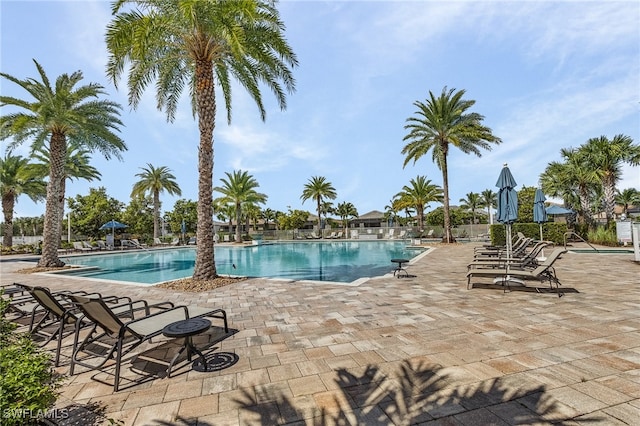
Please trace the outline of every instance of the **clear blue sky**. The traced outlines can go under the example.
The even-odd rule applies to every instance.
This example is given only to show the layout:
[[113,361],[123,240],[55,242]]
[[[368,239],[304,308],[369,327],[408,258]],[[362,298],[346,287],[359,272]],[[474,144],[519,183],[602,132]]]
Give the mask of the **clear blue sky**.
[[[228,126],[220,95],[214,140],[215,157],[214,186],[224,174],[238,168],[249,171],[260,184],[260,191],[268,195],[267,207],[284,211],[289,207],[314,211],[314,202],[299,199],[304,185],[311,176],[324,176],[337,188],[337,202],[351,201],[362,215],[371,210],[382,210],[410,179],[422,174],[442,186],[442,176],[429,155],[403,169],[404,121],[415,113],[414,101],[427,99],[429,90],[439,95],[444,86],[466,90],[466,98],[477,101],[472,111],[480,113],[503,143],[479,158],[452,151],[449,162],[450,197],[454,205],[467,193],[493,189],[503,163],[508,163],[519,187],[538,185],[538,177],[550,161],[560,160],[559,149],[579,146],[591,137],[625,134],[640,142],[640,3],[636,1],[539,2],[413,1],[283,1],[278,5],[287,28],[286,35],[301,64],[294,70],[298,91],[288,98],[288,109],[282,113],[266,88],[267,120],[263,123],[253,102],[239,87],[233,93],[233,122]],[[111,14],[108,1],[1,1],[1,71],[19,78],[38,76],[32,58],[40,61],[50,78],[81,69],[87,82],[97,82],[106,87],[111,99],[124,105],[122,136],[129,148],[122,161],[107,161],[96,152],[91,163],[103,173],[101,182],[74,181],[67,184],[67,196],[86,195],[90,187],[105,186],[108,194],[127,204],[136,175],[145,164],[170,167],[186,199],[197,200],[197,126],[186,98],[173,125],[166,122],[165,114],[156,110],[152,90],[135,112],[127,105],[124,80],[119,91],[105,78],[106,52],[103,35]],[[34,204],[25,196],[19,198],[15,211],[18,217],[44,214],[44,204]],[[640,187],[640,168],[626,167],[619,188]],[[25,97],[24,93],[2,79],[1,93]],[[177,198],[162,194],[163,210],[171,210]]]

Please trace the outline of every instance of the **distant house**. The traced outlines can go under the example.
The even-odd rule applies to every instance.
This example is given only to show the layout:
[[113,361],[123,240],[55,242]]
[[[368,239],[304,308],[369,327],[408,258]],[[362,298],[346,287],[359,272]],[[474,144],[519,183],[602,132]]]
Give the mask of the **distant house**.
[[387,226],[387,221],[385,218],[384,213],[376,210],[373,210],[369,212],[361,215],[359,217],[352,220],[351,221],[354,227],[375,227],[375,228]]

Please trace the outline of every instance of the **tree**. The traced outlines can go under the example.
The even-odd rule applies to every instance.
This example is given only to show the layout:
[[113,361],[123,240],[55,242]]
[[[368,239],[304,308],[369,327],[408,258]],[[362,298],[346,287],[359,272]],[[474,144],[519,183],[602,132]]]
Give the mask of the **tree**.
[[481,195],[473,192],[471,192],[466,194],[466,198],[462,198],[458,201],[461,203],[460,208],[465,209],[470,211],[472,215],[472,219],[474,224],[476,223],[476,211],[481,205]]
[[424,230],[424,210],[431,201],[442,202],[443,197],[442,192],[442,188],[434,184],[424,176],[418,176],[414,179],[411,179],[410,185],[404,185],[402,191],[395,195],[395,197],[400,199],[403,206],[412,208],[417,212],[418,220],[418,225],[420,230]]
[[523,186],[520,190],[517,191],[518,199],[518,217],[517,222],[524,223],[533,223],[533,210],[536,188],[532,187]]
[[128,225],[126,232],[130,234],[135,234],[142,237],[149,238],[154,228],[154,222],[155,210],[154,201],[151,196],[140,195],[132,197],[129,203],[124,209],[121,215],[121,221]]
[[[67,151],[65,156],[64,173],[64,178],[62,182],[61,194],[63,197],[59,200],[60,204],[59,208],[60,222],[62,225],[64,218],[64,194],[66,193],[66,180],[81,179],[92,181],[101,177],[101,173],[94,167],[89,164],[90,160],[90,151],[74,140],[70,140],[67,145]],[[31,154],[32,159],[37,161],[34,165],[37,169],[39,174],[44,178],[49,174],[50,166],[50,155],[48,147],[42,145]]]
[[282,213],[278,217],[278,222],[281,229],[286,230],[293,230],[302,228],[306,224],[309,217],[309,212],[301,210],[291,210],[287,213],[280,212]]
[[78,195],[74,198],[68,198],[67,203],[73,219],[72,224],[74,233],[88,236],[94,238],[99,238],[105,235],[105,231],[99,229],[103,224],[111,220],[122,221],[121,212],[125,204],[116,199],[108,196],[104,187],[90,188],[88,195]]
[[591,208],[596,189],[599,184],[599,178],[597,172],[587,164],[584,150],[562,148],[560,153],[565,162],[550,162],[540,177],[541,186],[545,194],[555,197],[560,197],[564,199],[567,206],[577,209],[582,222],[590,226],[594,225]]
[[32,102],[12,97],[0,96],[0,106],[13,106],[25,111],[12,113],[0,117],[0,139],[13,138],[12,147],[29,140],[33,151],[43,147],[48,140],[50,169],[46,196],[45,219],[42,254],[37,266],[46,267],[57,267],[65,265],[58,257],[58,249],[61,238],[61,201],[64,197],[65,163],[68,142],[73,141],[90,151],[98,150],[108,159],[113,155],[120,159],[120,152],[126,150],[126,146],[122,139],[114,133],[122,124],[119,118],[121,108],[119,104],[98,98],[106,93],[101,85],[94,83],[77,87],[83,76],[81,71],[59,76],[53,88],[44,70],[34,59],[41,81],[31,78],[20,80],[3,72],[0,75],[23,88],[36,100]]
[[149,192],[153,197],[153,237],[156,238],[160,236],[159,230],[160,228],[160,203],[159,194],[164,191],[171,195],[182,196],[181,190],[169,168],[165,166],[156,168],[148,162],[146,168],[140,167],[144,171],[135,175],[141,179],[134,184],[130,197],[143,196]]
[[8,153],[2,158],[0,158],[0,195],[2,199],[2,209],[4,220],[4,232],[2,244],[5,248],[13,246],[13,221],[14,207],[17,200],[20,195],[26,195],[35,202],[40,201],[44,198],[46,185],[44,181],[39,177],[37,171],[29,164],[29,160],[20,156],[15,156]]
[[317,205],[318,225],[318,230],[321,231],[321,217],[323,200],[328,199],[332,200],[337,197],[335,189],[330,182],[327,181],[325,177],[317,176],[312,176],[304,186],[303,192],[301,196],[302,202],[311,199],[315,200]]
[[182,223],[184,222],[187,229],[195,229],[197,222],[197,203],[191,200],[179,199],[174,203],[173,210],[169,212],[165,212],[166,223],[167,223],[172,233],[179,234],[181,230]]
[[231,203],[235,206],[236,220],[236,229],[235,240],[237,243],[241,242],[240,227],[242,207],[243,204],[265,203],[267,199],[266,195],[258,192],[254,189],[259,187],[258,182],[250,175],[245,171],[239,170],[232,173],[225,172],[227,178],[221,178],[223,186],[214,187],[214,190],[223,194],[222,200]]
[[432,150],[432,159],[442,172],[443,178],[444,233],[443,242],[453,242],[450,219],[448,169],[447,161],[450,147],[454,146],[466,154],[472,153],[480,157],[481,153],[480,149],[491,150],[491,144],[501,144],[501,139],[493,135],[491,129],[481,124],[485,117],[477,113],[467,113],[468,109],[475,105],[475,100],[463,100],[464,90],[457,91],[444,87],[440,96],[436,98],[430,90],[429,94],[430,98],[425,103],[418,101],[413,103],[418,109],[413,117],[408,118],[404,128],[410,132],[402,140],[409,141],[400,152],[406,155],[403,167],[410,161],[415,162],[428,152]]
[[623,214],[628,215],[628,210],[630,206],[640,206],[640,191],[633,188],[627,188],[621,192],[617,190],[617,195],[615,200],[617,204],[623,205]]
[[278,213],[270,208],[266,208],[268,209],[264,209],[261,213],[261,217],[264,221],[264,224],[265,230],[268,230],[268,226],[270,222],[270,221],[275,222],[276,218],[276,213]]
[[342,202],[344,203],[339,203],[335,211],[335,212],[341,219],[343,227],[344,233],[344,238],[347,239],[347,233],[349,218],[357,218],[358,214],[357,210],[353,204],[349,202]]
[[[296,57],[283,35],[285,27],[272,0],[226,1],[206,0],[190,1],[168,0],[116,0],[113,5],[114,18],[107,28],[106,41],[109,54],[107,73],[115,84],[124,72],[125,65],[130,64],[128,81],[130,106],[137,107],[148,84],[155,80],[157,108],[166,111],[168,121],[173,122],[183,87],[188,85],[191,96],[192,111],[197,118],[200,135],[198,154],[198,213],[196,260],[193,278],[199,280],[214,279],[217,275],[214,259],[212,198],[213,176],[213,140],[216,110],[216,85],[220,86],[227,109],[227,121],[231,123],[231,75],[235,78],[256,102],[263,122],[266,116],[260,89],[262,83],[272,91],[282,111],[286,108],[286,91],[292,93],[295,89],[295,82],[290,69],[297,65]],[[129,4],[137,5],[140,9],[129,11]]]
[[491,225],[493,222],[491,211],[491,208],[497,208],[497,193],[490,189],[485,189],[480,195],[480,202],[482,207],[486,207],[487,209],[488,221]]
[[615,203],[616,189],[616,185],[621,176],[623,163],[634,165],[640,165],[640,145],[634,145],[631,137],[620,134],[610,140],[605,136],[589,139],[586,144],[580,147],[586,157],[586,162],[589,168],[596,171],[601,183],[604,195],[604,209],[608,223],[613,220]]

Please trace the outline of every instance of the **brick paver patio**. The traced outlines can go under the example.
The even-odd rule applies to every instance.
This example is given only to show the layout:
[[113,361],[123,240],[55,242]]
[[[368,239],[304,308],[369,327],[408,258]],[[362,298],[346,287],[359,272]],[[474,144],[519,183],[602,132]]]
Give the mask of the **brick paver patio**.
[[[13,271],[30,266],[27,262],[1,258],[2,285],[17,282],[47,286],[54,290],[80,289],[150,300],[226,308],[232,333],[219,342],[222,330],[217,327],[193,340],[205,352],[211,372],[197,372],[187,363],[178,364],[169,380],[160,373],[180,343],[164,339],[142,346],[134,363],[126,362],[122,390],[114,394],[112,387],[92,379],[112,380],[109,374],[84,371],[67,379],[56,407],[69,409],[72,417],[59,424],[109,424],[109,420],[124,425],[332,425],[336,424],[389,425],[581,424],[598,425],[640,425],[640,268],[631,255],[565,254],[556,267],[565,295],[561,298],[547,291],[538,292],[515,288],[510,293],[484,284],[467,291],[465,273],[475,244],[440,246],[408,268],[411,278],[380,277],[352,286],[278,280],[252,279],[205,293],[184,293],[151,287],[122,285],[52,276],[18,274]],[[59,373],[68,373],[69,338]],[[476,280],[488,285],[491,280]]]

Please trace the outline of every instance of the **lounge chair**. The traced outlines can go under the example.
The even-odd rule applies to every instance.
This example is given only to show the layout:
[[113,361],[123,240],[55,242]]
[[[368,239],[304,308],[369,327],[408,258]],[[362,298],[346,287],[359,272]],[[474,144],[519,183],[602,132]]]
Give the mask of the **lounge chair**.
[[337,237],[337,233],[334,231],[326,238],[331,239],[336,239]]
[[136,246],[138,248],[146,248],[148,244],[140,243],[139,240],[134,238],[134,239],[129,240],[134,244],[132,245]]
[[90,247],[85,247],[83,243],[84,242],[77,241],[72,243],[75,251],[86,252],[94,250]]
[[175,237],[170,244],[172,246],[178,246],[180,243],[180,239],[177,237]]
[[[506,256],[507,251],[506,247],[494,247],[489,249],[481,250],[474,250],[474,258],[487,257],[497,257]],[[519,239],[517,243],[513,245],[510,252],[510,256],[517,257],[522,256],[526,249],[528,247],[532,244],[535,244],[535,241],[531,238],[526,237],[522,239]]]
[[99,250],[109,250],[109,248],[106,244],[105,241],[99,240],[97,240],[96,243]]
[[82,241],[82,246],[90,251],[99,250],[99,247],[91,245],[90,243],[86,241]]
[[387,236],[388,239],[393,239],[394,237],[395,230],[396,229],[393,228],[389,229]]
[[[79,312],[75,305],[67,298],[68,293],[53,293],[47,288],[37,286],[33,287],[21,284],[20,286],[28,291],[33,298],[40,306],[42,315],[39,321],[35,325],[33,316],[29,330],[31,335],[39,335],[45,339],[39,346],[44,346],[57,337],[57,345],[54,361],[55,367],[59,366],[59,363],[62,341],[65,336],[65,329],[67,325],[73,325],[81,327],[88,324],[79,314]],[[107,303],[116,304],[132,301],[127,297],[114,297],[103,298]],[[85,292],[80,292],[85,297],[100,298],[103,296],[98,293],[89,294]],[[120,314],[126,310],[114,310]]]
[[[551,242],[545,241],[536,242],[529,252],[524,252],[519,255],[510,255],[508,261],[509,259],[510,264],[520,268],[533,266],[537,266],[537,259],[544,248],[552,244]],[[467,265],[467,269],[476,268],[505,268],[507,260],[506,256],[491,256],[489,257],[476,257],[472,262]]]
[[163,247],[169,245],[169,243],[163,242],[160,238],[156,237],[154,239],[154,246],[159,246]]
[[505,291],[510,288],[510,278],[521,279],[536,279],[542,282],[548,279],[551,290],[554,283],[556,286],[556,292],[560,298],[563,294],[559,289],[560,282],[555,273],[553,265],[567,250],[562,248],[559,248],[554,250],[546,260],[534,268],[519,268],[512,266],[501,268],[473,268],[468,271],[466,275],[468,280],[467,289],[473,288],[471,281],[471,277],[485,277],[500,278],[505,286]]
[[[194,306],[175,306],[170,302],[166,302],[150,305],[145,301],[137,301],[127,304],[134,318],[126,322],[103,300],[71,295],[70,298],[88,319],[93,322],[92,328],[84,339],[80,342],[80,330],[77,326],[74,337],[74,349],[70,369],[70,374],[74,374],[74,369],[76,364],[92,369],[100,369],[110,358],[115,357],[115,368],[114,391],[118,392],[119,388],[121,365],[125,355],[144,342],[162,334],[164,327],[172,323],[190,318],[203,317],[223,319],[225,333],[228,333],[228,325],[225,311],[221,309],[212,309]],[[96,364],[87,361],[87,358],[103,358]],[[100,351],[93,350],[95,346],[102,347]],[[117,307],[122,310],[122,305]]]

